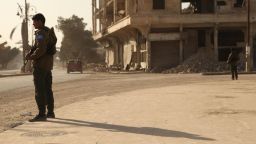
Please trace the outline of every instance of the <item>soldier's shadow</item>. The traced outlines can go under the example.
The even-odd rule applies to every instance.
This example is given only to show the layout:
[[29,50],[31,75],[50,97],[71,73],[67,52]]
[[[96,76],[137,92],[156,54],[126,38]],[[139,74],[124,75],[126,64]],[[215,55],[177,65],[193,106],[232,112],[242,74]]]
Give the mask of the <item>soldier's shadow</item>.
[[103,123],[91,122],[87,121],[75,120],[69,119],[57,118],[54,120],[48,120],[48,122],[56,123],[61,124],[73,125],[78,126],[89,127],[98,128],[106,130],[113,132],[124,132],[138,134],[148,135],[166,137],[187,138],[190,139],[198,140],[215,141],[215,139],[205,137],[195,134],[193,134],[185,132],[164,129],[151,127],[139,127],[127,126],[111,124]]

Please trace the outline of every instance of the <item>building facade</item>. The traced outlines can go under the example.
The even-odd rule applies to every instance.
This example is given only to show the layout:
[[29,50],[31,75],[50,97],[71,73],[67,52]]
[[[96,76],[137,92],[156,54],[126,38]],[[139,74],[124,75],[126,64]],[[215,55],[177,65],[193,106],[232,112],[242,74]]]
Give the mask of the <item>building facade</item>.
[[201,48],[211,49],[214,53],[217,61],[225,61],[231,48],[235,48],[247,54],[248,60],[248,68],[252,69],[256,62],[255,55],[255,51],[253,45],[253,38],[256,32],[254,27],[256,26],[256,1],[252,0],[92,0],[92,7],[93,31],[94,39],[101,43],[104,47],[106,51],[106,63],[108,66],[119,65],[124,69],[142,69],[149,70],[160,67],[163,68],[169,68],[177,66],[190,56],[197,52]]

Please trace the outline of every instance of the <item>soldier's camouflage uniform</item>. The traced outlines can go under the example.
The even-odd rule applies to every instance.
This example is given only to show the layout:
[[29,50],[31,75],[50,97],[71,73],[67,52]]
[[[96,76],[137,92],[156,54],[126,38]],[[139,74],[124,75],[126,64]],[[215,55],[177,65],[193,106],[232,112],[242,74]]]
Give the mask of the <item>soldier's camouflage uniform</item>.
[[35,91],[35,97],[36,101],[39,111],[39,115],[45,115],[46,111],[46,107],[47,105],[48,113],[53,113],[54,109],[54,101],[52,89],[52,74],[51,70],[53,69],[53,55],[47,54],[47,47],[49,38],[47,29],[48,30],[50,28],[45,27],[42,29],[40,29],[35,32],[35,43],[29,55],[29,59],[33,60],[33,72]]

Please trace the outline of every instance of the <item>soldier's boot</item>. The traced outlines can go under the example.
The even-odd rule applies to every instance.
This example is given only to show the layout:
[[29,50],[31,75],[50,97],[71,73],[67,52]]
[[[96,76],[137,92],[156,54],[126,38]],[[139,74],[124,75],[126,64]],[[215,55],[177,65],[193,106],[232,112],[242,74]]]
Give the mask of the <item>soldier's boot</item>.
[[47,119],[46,115],[45,114],[45,106],[43,105],[38,105],[39,113],[38,115],[37,115],[33,118],[28,121],[31,122],[35,122],[42,121],[46,121]]
[[46,121],[47,119],[46,115],[41,115],[39,114],[37,115],[33,118],[28,121],[30,122],[35,122]]
[[53,112],[49,112],[51,113],[47,113],[47,118],[55,118],[55,113]]

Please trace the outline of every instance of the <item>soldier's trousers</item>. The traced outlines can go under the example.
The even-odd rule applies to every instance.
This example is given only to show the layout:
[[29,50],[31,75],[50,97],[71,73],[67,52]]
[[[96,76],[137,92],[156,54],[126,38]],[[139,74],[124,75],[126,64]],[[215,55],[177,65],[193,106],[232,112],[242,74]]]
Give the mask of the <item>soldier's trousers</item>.
[[238,79],[238,75],[237,66],[235,65],[231,65],[231,66],[232,79],[235,80],[233,79]]
[[46,111],[46,107],[47,105],[48,113],[53,113],[54,109],[54,100],[52,88],[52,72],[50,71],[43,70],[39,68],[34,68],[33,74],[35,90],[35,99],[38,107],[39,113],[39,115],[45,115]]

